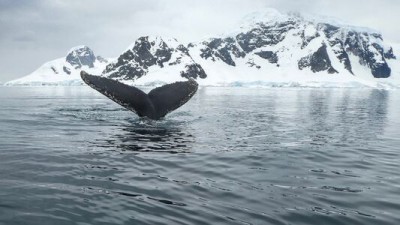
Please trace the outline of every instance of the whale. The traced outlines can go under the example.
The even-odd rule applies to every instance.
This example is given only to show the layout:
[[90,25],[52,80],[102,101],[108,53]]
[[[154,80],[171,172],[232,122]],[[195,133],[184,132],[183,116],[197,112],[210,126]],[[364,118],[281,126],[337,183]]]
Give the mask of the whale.
[[195,80],[191,78],[187,81],[182,81],[164,85],[153,89],[147,94],[141,90],[133,86],[128,85],[115,80],[100,76],[92,75],[82,70],[80,74],[83,81],[89,86],[125,108],[135,113],[140,117],[146,117],[153,120],[158,120],[164,118],[169,113],[180,107],[190,100],[195,94],[198,89],[198,84]]

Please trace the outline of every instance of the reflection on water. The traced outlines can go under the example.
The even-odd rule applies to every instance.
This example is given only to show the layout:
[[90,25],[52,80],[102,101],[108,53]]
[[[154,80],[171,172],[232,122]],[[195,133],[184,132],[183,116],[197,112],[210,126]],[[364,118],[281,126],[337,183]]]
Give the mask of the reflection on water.
[[376,140],[377,136],[383,134],[386,126],[389,92],[382,90],[371,90],[369,94],[365,95],[355,96],[352,90],[345,90],[340,99],[335,96],[337,102],[333,102],[332,97],[333,90],[325,92],[311,92],[309,102],[310,105],[306,107],[310,115],[300,114],[303,120],[310,120],[308,129],[314,144],[327,144],[337,140],[335,135],[341,135],[337,141],[343,144],[364,141],[366,142],[360,142],[364,145],[368,142]]
[[143,152],[154,152],[177,153],[186,153],[190,152],[195,139],[188,131],[185,132],[181,130],[182,124],[173,123],[166,121],[153,121],[146,119],[139,119],[135,120],[129,120],[125,123],[120,125],[114,130],[117,132],[109,137],[102,137],[97,139],[92,143],[101,147],[107,147],[114,150],[120,151]]
[[88,88],[0,88],[0,107],[0,224],[237,224],[397,224],[400,209],[399,168],[400,123],[398,119],[400,95],[396,92],[364,89],[256,89],[234,88],[201,88],[189,103],[159,122],[141,119]]

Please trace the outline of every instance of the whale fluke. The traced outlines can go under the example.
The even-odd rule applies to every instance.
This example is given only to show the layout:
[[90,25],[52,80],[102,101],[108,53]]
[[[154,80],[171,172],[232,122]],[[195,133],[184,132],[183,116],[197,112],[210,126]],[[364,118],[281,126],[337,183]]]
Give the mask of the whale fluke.
[[169,84],[153,89],[147,94],[135,87],[127,85],[111,79],[103,77],[91,75],[81,70],[81,77],[83,81],[91,87],[120,105],[134,112],[141,117],[146,117],[156,120],[162,118],[167,114],[185,104],[196,92],[198,88],[198,85],[196,81],[192,79],[184,82],[177,82]]

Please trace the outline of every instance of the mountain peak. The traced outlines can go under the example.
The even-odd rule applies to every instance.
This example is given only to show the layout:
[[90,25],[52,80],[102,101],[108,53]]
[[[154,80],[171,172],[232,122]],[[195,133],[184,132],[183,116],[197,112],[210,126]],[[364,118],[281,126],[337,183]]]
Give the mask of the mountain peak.
[[148,36],[144,36],[140,37],[128,47],[124,52],[132,50],[136,47],[142,45],[148,45],[147,48],[161,47],[166,44],[168,47],[172,48],[176,48],[179,44],[179,42],[174,38],[167,38],[155,35],[150,35]]
[[243,17],[239,23],[239,27],[242,28],[247,28],[255,25],[279,22],[288,20],[291,17],[287,14],[281,13],[281,12],[275,9],[271,8],[267,8],[262,10],[253,12]]
[[[108,64],[102,75],[107,77],[124,81],[134,81],[149,74],[156,74],[159,70],[163,75],[158,79],[161,81],[172,80],[180,80],[191,77],[196,79],[197,77],[204,78],[207,76],[201,66],[195,63],[189,54],[189,50],[184,45],[179,43],[175,38],[163,38],[159,36],[144,36],[139,38],[123,53],[112,63]],[[166,74],[170,74],[172,76],[167,76]]]
[[294,11],[286,12],[282,12],[276,9],[272,8],[266,8],[248,14],[241,19],[238,26],[242,29],[247,29],[261,24],[268,25],[290,21],[300,22],[312,24],[316,25],[321,24],[328,24],[334,26],[340,27],[344,29],[351,30],[359,32],[364,32],[381,34],[376,30],[366,27],[356,26],[350,22],[339,18],[323,15],[307,13],[302,13]]
[[67,54],[69,54],[75,52],[88,51],[92,51],[88,46],[84,45],[80,45],[73,47],[69,50]]
[[69,51],[66,57],[66,61],[70,64],[77,69],[82,67],[83,66],[88,66],[89,68],[93,68],[94,66],[94,62],[96,61],[96,57],[93,52],[90,48],[84,45],[80,45],[73,48]]

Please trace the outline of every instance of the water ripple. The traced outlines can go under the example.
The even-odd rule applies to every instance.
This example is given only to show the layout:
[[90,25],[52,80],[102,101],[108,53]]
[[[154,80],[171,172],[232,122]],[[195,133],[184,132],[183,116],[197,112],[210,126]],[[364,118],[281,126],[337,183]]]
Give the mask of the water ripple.
[[159,122],[141,119],[85,87],[59,88],[38,89],[32,88],[18,89],[6,88],[0,98],[0,224],[379,224],[397,224],[400,219],[398,212],[400,208],[400,172],[398,164],[400,139],[399,105],[400,97],[399,93],[375,90],[293,89],[262,89],[202,88],[189,103]]

